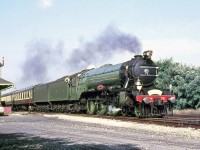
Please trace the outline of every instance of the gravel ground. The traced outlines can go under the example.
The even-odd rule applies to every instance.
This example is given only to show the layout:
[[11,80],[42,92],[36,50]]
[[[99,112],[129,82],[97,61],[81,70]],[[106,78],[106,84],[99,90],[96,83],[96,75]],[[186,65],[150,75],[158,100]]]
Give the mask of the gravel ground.
[[[29,114],[23,115],[19,113],[8,116],[0,116],[0,149],[4,150],[17,149],[40,149],[44,150],[73,149],[97,149],[102,150],[109,149],[128,149],[132,150],[149,149],[159,150],[166,149],[180,150],[189,149],[200,149],[200,139],[198,135],[200,131],[198,130],[188,129],[187,133],[191,135],[186,137],[184,133],[182,138],[181,134],[175,134],[174,130],[172,134],[165,132],[157,132],[156,128],[149,130],[149,125],[133,123],[127,126],[124,122],[117,122],[113,120],[104,120],[95,118],[91,118],[79,117],[67,115],[41,115]],[[160,128],[160,130],[167,130],[170,128]],[[179,129],[175,129],[178,133],[179,133]],[[180,131],[186,132],[186,130],[180,130]],[[145,129],[146,125],[148,127]]]

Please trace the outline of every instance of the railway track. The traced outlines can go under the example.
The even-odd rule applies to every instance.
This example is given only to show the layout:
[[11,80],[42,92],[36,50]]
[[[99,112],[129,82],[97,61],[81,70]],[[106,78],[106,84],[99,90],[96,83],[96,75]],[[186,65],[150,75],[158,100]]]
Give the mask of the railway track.
[[198,117],[187,117],[187,118],[180,116],[182,117],[178,116],[170,116],[170,117],[158,119],[152,118],[154,119],[143,119],[149,123],[152,123],[162,125],[168,126],[179,127],[184,127],[189,128],[187,127],[198,129],[200,129],[200,118]]
[[[188,127],[196,129],[200,129],[200,117],[196,115],[195,116],[189,115],[185,116],[181,115],[167,116],[169,117],[159,118],[140,118],[140,119],[136,117],[130,117],[114,116],[97,116],[85,114],[78,114],[80,117],[80,115],[86,117],[95,117],[104,119],[104,118],[108,119],[112,119],[122,121],[136,122],[140,123],[151,124],[163,125],[164,126],[181,127],[188,128]],[[71,114],[74,115],[78,115],[76,114]]]
[[[69,115],[76,116],[89,117],[105,119],[109,119],[122,121],[142,123],[147,124],[155,124],[164,126],[179,127],[189,128],[200,129],[200,116],[198,115],[179,115],[169,116],[161,118],[140,118],[140,119],[136,117],[132,117],[114,116],[107,116],[109,115],[103,116],[94,115],[84,114],[71,114]],[[46,114],[47,112],[44,113],[42,112],[39,113],[33,112],[30,113],[37,114]],[[47,113],[50,114],[56,114],[54,113]],[[58,114],[60,113],[55,113]],[[28,113],[27,111],[26,113]],[[61,114],[63,114],[62,112]]]
[[101,115],[101,118],[107,118],[119,120],[124,121],[135,122],[149,124],[154,124],[166,126],[179,127],[189,128],[200,129],[200,117],[198,116],[193,116],[189,115],[186,117],[187,116],[175,115],[174,116],[170,116],[162,118],[143,118],[139,119],[135,117],[129,117],[115,116],[117,117],[108,116],[102,117]]

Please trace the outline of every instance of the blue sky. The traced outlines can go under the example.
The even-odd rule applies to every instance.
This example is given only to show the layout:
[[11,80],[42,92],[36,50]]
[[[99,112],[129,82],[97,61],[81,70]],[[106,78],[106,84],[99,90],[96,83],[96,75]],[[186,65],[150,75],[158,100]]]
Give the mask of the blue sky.
[[[95,38],[108,26],[114,26],[122,32],[136,36],[140,41],[142,46],[142,50],[152,49],[154,53],[153,59],[155,60],[173,57],[174,61],[185,63],[192,65],[200,66],[200,61],[199,57],[200,51],[200,0],[124,0],[53,0],[0,0],[0,57],[5,56],[5,66],[2,70],[2,77],[15,83],[17,87],[21,87],[19,79],[22,77],[21,68],[27,54],[26,53],[31,41],[37,41],[44,40],[53,46],[60,42],[62,42],[65,48],[64,56],[68,57],[71,52],[83,42],[89,41]],[[122,57],[121,56],[116,56],[112,59],[113,63],[117,63],[125,61],[133,57],[128,54]],[[65,74],[64,70],[61,69],[62,74],[57,71],[53,71],[55,78]],[[54,70],[52,66],[50,70]],[[66,72],[66,74],[70,74],[70,72]]]

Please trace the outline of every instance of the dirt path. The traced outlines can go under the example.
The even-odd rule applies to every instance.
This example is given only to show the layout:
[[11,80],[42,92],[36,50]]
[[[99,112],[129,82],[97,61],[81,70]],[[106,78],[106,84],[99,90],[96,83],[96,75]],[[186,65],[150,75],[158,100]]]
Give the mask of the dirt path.
[[154,150],[169,149],[179,150],[188,149],[200,149],[200,141],[186,138],[176,138],[175,136],[165,135],[157,135],[150,132],[143,131],[130,128],[117,127],[85,122],[80,122],[69,120],[59,119],[55,117],[46,117],[39,115],[35,115],[29,114],[27,115],[12,115],[8,117],[0,117],[0,149],[66,149],[98,149],[102,150],[109,149],[133,149],[137,150],[142,149],[156,149]]

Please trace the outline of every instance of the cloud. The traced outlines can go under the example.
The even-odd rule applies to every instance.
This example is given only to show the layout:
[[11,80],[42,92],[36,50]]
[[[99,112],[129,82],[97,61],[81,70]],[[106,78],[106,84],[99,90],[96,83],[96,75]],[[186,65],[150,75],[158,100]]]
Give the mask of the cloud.
[[53,3],[53,0],[39,0],[39,6],[44,9],[51,7],[52,7]]

